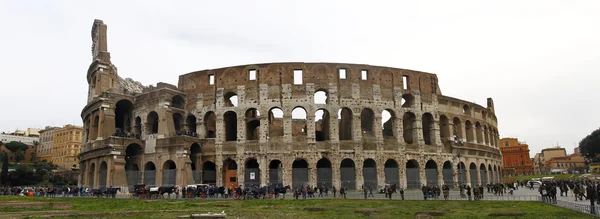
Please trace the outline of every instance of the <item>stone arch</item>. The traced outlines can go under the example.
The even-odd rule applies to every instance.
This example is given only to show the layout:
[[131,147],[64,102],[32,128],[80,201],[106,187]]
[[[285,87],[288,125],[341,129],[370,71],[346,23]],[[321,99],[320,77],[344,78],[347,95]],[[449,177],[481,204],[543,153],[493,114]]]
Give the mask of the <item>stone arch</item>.
[[189,155],[191,162],[191,167],[193,178],[195,182],[200,182],[201,180],[201,176],[199,170],[197,169],[198,163],[201,159],[201,147],[199,143],[193,143],[190,147],[190,155]]
[[471,107],[469,105],[465,104],[464,103],[462,110],[463,114],[471,114]]
[[382,134],[384,138],[397,138],[396,121],[396,116],[393,110],[389,109],[387,109],[382,112]]
[[283,116],[284,115],[283,110],[277,107],[276,107],[269,109],[269,137],[280,137],[284,135]]
[[452,165],[451,161],[445,161],[443,165],[442,171],[443,177],[443,184],[446,185],[451,188],[454,187],[453,172]]
[[428,160],[426,163],[425,167],[426,179],[427,185],[435,186],[438,185],[438,167],[437,163],[433,160]]
[[341,160],[340,169],[340,178],[341,186],[347,189],[356,189],[356,179],[355,164],[353,160],[349,158],[348,158]]
[[471,182],[470,182],[472,187],[478,185],[477,170],[477,165],[473,162],[470,164],[469,171]]
[[115,114],[115,131],[118,136],[124,136],[130,133],[131,133],[131,121],[133,117],[133,109],[134,107],[132,102],[128,100],[124,99],[122,99],[116,103],[114,112]]
[[175,162],[171,160],[167,160],[163,165],[162,170],[162,185],[172,186],[176,185],[176,183],[177,171]]
[[236,93],[231,91],[229,92],[227,92],[224,96],[224,100],[223,100],[225,107],[237,107],[238,105],[238,97]]
[[204,121],[205,133],[205,138],[216,138],[216,115],[214,112],[210,111],[206,113],[203,120]]
[[[448,118],[444,115],[441,115],[440,118],[439,122],[440,128],[440,137],[442,141],[443,142],[447,142],[450,137],[451,137],[450,132],[450,127],[451,125]],[[454,140],[452,137],[452,141],[454,141]]]
[[481,163],[480,168],[481,184],[481,185],[485,185],[484,186],[488,184],[489,183],[487,177],[487,171],[484,163]]
[[372,159],[368,158],[363,161],[363,168],[362,173],[363,171],[363,181],[364,179],[363,185],[369,188],[373,189],[377,189],[378,182],[377,169],[376,161]]
[[260,113],[257,109],[253,108],[251,108],[246,111],[245,115],[246,127],[246,139],[249,140],[259,140],[260,134]]
[[331,183],[333,182],[332,178],[333,174],[332,171],[332,165],[328,158],[323,157],[318,161],[316,165],[317,169],[317,186],[319,187],[332,188],[333,184]]
[[411,94],[403,94],[402,97],[401,103],[401,107],[409,108],[414,106],[415,104],[415,97]]
[[484,125],[483,128],[483,132],[484,136],[483,134],[484,139],[483,139],[485,144],[492,146],[494,145],[490,142],[490,133],[491,135],[490,131],[486,125]]
[[318,109],[315,113],[315,140],[318,141],[326,141],[330,140],[330,116],[329,112],[325,109]]
[[420,173],[419,164],[417,160],[413,159],[406,161],[406,173],[407,187],[405,188],[420,188],[421,183],[420,182]]
[[302,107],[298,106],[293,109],[291,113],[292,115],[292,136],[306,136],[307,134],[307,110]]
[[225,188],[232,188],[232,189],[238,186],[237,174],[237,170],[238,168],[237,164],[233,159],[229,158],[226,158],[223,164],[224,166],[223,170],[224,172],[223,176],[225,180],[223,180]]
[[292,186],[294,189],[308,186],[309,181],[308,178],[309,177],[308,170],[308,163],[305,159],[299,158],[297,158],[292,164]]
[[197,136],[196,131],[197,133],[197,121],[196,117],[192,114],[191,114],[187,116],[186,121],[186,128],[190,135],[195,137]]
[[107,186],[107,169],[108,171],[107,163],[104,161],[102,161],[99,168],[99,181],[98,185],[100,189],[106,188]]
[[147,126],[146,124],[147,129],[147,133],[152,134],[157,134],[159,130],[159,118],[158,114],[154,111],[152,111],[148,114],[147,119]]
[[434,122],[435,122],[433,117],[432,114],[428,113],[424,113],[422,116],[422,124],[423,138],[426,145],[433,145],[435,142],[435,138],[433,135],[433,133],[435,129]]
[[203,168],[202,175],[202,182],[203,184],[216,185],[216,164],[210,161],[207,161],[203,163],[202,168]]
[[152,162],[147,162],[144,167],[144,184],[146,184],[148,186],[152,186],[156,185],[156,168],[154,163]]
[[313,97],[314,101],[314,104],[327,104],[328,102],[328,95],[327,90],[323,89],[319,89],[314,93]]
[[135,118],[135,127],[134,136],[135,138],[139,138],[141,136],[142,132],[142,121],[140,117],[139,116]]
[[466,120],[465,125],[466,136],[467,142],[473,142],[475,139],[473,133],[473,127],[472,123],[468,120]]
[[279,187],[283,187],[283,166],[282,161],[274,159],[276,160],[271,160],[269,164],[269,185],[273,188]]
[[475,127],[476,135],[476,139],[477,143],[481,144],[482,142],[483,144],[483,135],[482,137],[483,132],[482,125],[481,126],[480,122],[476,122]]
[[225,137],[225,141],[236,141],[238,137],[237,136],[237,114],[232,111],[228,111],[224,113],[224,119]]
[[353,140],[353,114],[352,110],[346,107],[342,107],[338,112],[338,120],[339,120],[338,124],[339,140]]
[[174,128],[176,135],[182,135],[184,130],[184,121],[183,116],[179,113],[173,113],[172,116]]
[[400,182],[399,169],[397,160],[391,159],[386,160],[386,161],[384,165],[385,183],[390,184],[394,184],[398,186],[399,186]]
[[468,172],[464,163],[463,162],[459,162],[459,164],[457,164],[458,177],[458,181],[459,185],[462,185],[466,183],[466,175]]
[[96,165],[97,164],[93,163],[90,165],[90,169],[88,173],[88,177],[89,181],[88,185],[92,188],[95,188],[95,183],[94,179],[96,171]]
[[417,127],[415,114],[411,112],[405,112],[403,118],[403,136],[405,143],[410,144],[411,144],[415,143],[416,137],[414,134],[414,129],[418,128]]
[[260,187],[261,185],[260,176],[261,172],[259,164],[257,159],[253,157],[246,159],[244,171],[245,169],[245,177],[244,186],[245,188],[249,188]]
[[144,149],[138,144],[134,143],[127,146],[125,150],[125,170],[128,187],[131,188],[136,184],[141,183],[141,174],[140,169],[138,165],[140,163],[141,159],[144,154]]
[[373,111],[369,108],[364,108],[361,112],[360,119],[361,117],[361,132],[363,136],[369,136],[374,137],[374,125],[375,115]]
[[184,98],[179,95],[176,95],[172,97],[171,101],[171,105],[173,108],[184,109],[185,107],[185,102]]
[[453,122],[453,137],[458,138],[454,140],[460,139],[464,139],[465,137],[464,133],[463,132],[463,127],[462,123],[460,119],[456,117],[454,117]]

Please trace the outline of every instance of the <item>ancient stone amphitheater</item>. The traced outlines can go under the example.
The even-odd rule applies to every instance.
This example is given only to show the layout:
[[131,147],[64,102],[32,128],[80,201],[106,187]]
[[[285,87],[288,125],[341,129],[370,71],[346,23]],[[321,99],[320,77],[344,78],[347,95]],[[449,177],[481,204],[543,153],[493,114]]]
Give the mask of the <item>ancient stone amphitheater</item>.
[[177,86],[164,83],[146,87],[132,80],[120,78],[107,50],[106,25],[100,20],[96,20],[92,28],[93,60],[86,75],[89,85],[88,102],[81,114],[84,124],[84,145],[79,156],[81,169],[80,186],[100,188],[108,186],[130,188],[135,184],[160,185],[214,184],[228,187],[270,185],[346,187],[353,189],[366,185],[375,187],[386,183],[397,184],[405,188],[445,184],[454,187],[463,182],[473,185],[500,181],[502,161],[498,145],[497,120],[492,99],[488,98],[486,107],[467,101],[442,95],[435,74],[396,68],[344,63],[274,63],[246,65],[199,71],[181,75]]

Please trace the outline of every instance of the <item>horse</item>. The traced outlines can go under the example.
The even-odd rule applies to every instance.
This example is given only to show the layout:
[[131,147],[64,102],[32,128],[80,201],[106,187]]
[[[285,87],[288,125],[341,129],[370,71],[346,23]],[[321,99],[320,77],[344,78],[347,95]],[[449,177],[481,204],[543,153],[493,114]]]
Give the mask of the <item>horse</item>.
[[98,198],[102,198],[103,192],[101,189],[92,189],[91,191],[92,195]]
[[170,195],[175,192],[176,188],[175,186],[160,186],[158,190],[159,191],[159,195],[164,197],[163,195],[166,193],[168,194],[168,198],[170,199]]
[[107,188],[103,193],[106,198],[113,197],[111,198],[116,198],[116,193],[122,189],[119,187],[109,187],[111,188]]

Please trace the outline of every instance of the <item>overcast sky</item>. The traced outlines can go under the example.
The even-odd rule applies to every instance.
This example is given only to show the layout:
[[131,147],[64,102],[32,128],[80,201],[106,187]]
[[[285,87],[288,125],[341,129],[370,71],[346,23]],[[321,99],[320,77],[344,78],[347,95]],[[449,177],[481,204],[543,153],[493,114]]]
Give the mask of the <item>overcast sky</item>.
[[86,71],[91,61],[91,29],[94,19],[102,19],[108,26],[108,48],[121,77],[130,77],[147,85],[162,82],[177,84],[178,76],[192,71],[246,64],[270,62],[336,62],[379,65],[430,72],[438,75],[442,94],[485,105],[488,97],[494,98],[501,137],[516,137],[529,144],[532,155],[544,148],[560,144],[571,154],[575,144],[600,126],[600,117],[597,84],[600,80],[600,1],[446,1],[322,1],[306,1],[209,1],[180,1],[169,5],[167,1],[47,1],[0,1],[0,52],[1,68],[0,90],[2,105],[0,109],[0,131],[69,124],[81,125],[80,112],[86,103],[87,91]]

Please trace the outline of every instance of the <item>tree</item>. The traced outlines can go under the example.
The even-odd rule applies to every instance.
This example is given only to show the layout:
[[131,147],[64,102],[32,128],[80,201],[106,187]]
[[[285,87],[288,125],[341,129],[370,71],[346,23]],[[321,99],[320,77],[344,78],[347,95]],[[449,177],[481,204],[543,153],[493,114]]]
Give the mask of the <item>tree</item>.
[[22,151],[26,151],[28,147],[29,146],[21,142],[12,141],[4,145],[7,149],[14,153],[20,150]]
[[600,154],[600,128],[591,133],[591,134],[582,139],[579,144],[580,149],[582,154],[587,158],[595,158],[597,157],[595,156]]
[[25,154],[22,150],[18,150],[18,151],[14,153],[14,157],[15,163],[19,163],[21,161],[25,159]]
[[8,181],[8,169],[9,165],[8,160],[8,154],[4,152],[3,151],[0,155],[2,159],[2,170],[0,176],[0,185],[7,185]]

